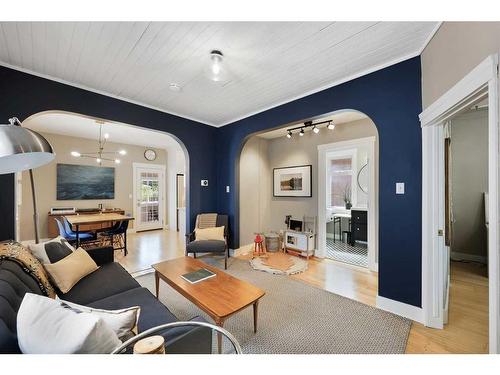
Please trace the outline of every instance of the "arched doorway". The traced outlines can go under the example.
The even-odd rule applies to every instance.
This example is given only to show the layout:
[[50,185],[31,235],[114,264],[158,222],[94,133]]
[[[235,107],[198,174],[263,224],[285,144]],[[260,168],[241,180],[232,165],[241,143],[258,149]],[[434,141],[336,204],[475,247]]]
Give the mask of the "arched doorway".
[[[183,249],[183,238],[187,227],[186,208],[188,201],[188,156],[184,145],[175,137],[164,132],[63,111],[46,111],[29,116],[22,125],[42,133],[52,144],[56,153],[56,161],[34,172],[36,181],[40,219],[40,233],[42,238],[50,238],[55,235],[48,216],[52,208],[62,207],[82,209],[102,208],[107,209],[118,209],[135,219],[129,227],[131,234],[145,229],[172,230],[177,233],[168,236],[176,239],[175,247],[181,253]],[[99,198],[91,195],[83,196],[61,196],[57,182],[58,164],[112,167],[114,184],[111,197]],[[17,228],[18,238],[22,241],[32,241],[33,228],[31,200],[27,198],[18,201]],[[142,190],[135,172],[141,167],[149,173],[151,189],[156,191],[147,202],[136,194]],[[94,158],[86,158],[80,157],[87,152],[95,152],[98,148],[99,132],[104,143],[103,161],[99,162]],[[30,192],[27,176],[20,174],[16,186],[20,197],[26,197]],[[158,236],[154,243],[158,249],[164,245],[165,236]],[[181,173],[185,177],[179,186],[178,177]],[[180,192],[185,197],[184,201],[176,198]],[[136,271],[136,265],[132,263],[130,271]],[[123,149],[124,155],[112,153]],[[178,202],[186,202],[183,207],[178,206]],[[149,256],[150,263],[156,259]],[[180,218],[179,233],[177,222]],[[153,224],[140,226],[139,223]]]
[[[246,139],[241,151],[237,168],[239,172],[238,182],[239,190],[239,226],[240,252],[248,251],[252,245],[254,233],[282,232],[286,229],[285,218],[290,215],[292,219],[302,220],[304,216],[316,218],[315,256],[319,258],[332,258],[336,261],[349,263],[377,272],[378,265],[378,131],[374,123],[367,115],[355,110],[342,110],[318,116],[310,120],[315,124],[320,124],[316,133],[311,127],[305,129],[304,134],[300,136],[300,128],[308,120],[297,123],[291,123],[273,130],[252,135]],[[343,207],[333,207],[331,198],[333,193],[331,186],[329,193],[326,184],[331,178],[327,171],[326,160],[331,161],[334,151],[350,153],[352,165],[349,174],[353,208],[365,211],[368,222],[364,222],[366,233],[365,238],[357,237],[356,246],[350,246],[344,232],[353,231],[349,226],[349,219],[343,219],[337,232],[333,232],[332,213],[351,213]],[[275,183],[273,180],[276,169],[311,165],[311,197],[274,196]],[[346,257],[335,258],[334,253],[326,250],[335,235],[335,246],[340,248],[341,243],[344,249],[365,252],[357,257],[347,251]],[[335,124],[335,129],[328,129],[328,120]],[[287,135],[287,130],[293,128],[291,139]],[[350,262],[349,259],[361,259],[361,263]],[[359,182],[358,175],[365,179]]]

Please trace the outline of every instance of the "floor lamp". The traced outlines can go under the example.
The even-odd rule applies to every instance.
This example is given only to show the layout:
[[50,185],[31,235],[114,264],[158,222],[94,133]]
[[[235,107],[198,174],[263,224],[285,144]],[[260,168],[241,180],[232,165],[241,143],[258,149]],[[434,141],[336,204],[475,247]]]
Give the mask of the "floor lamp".
[[9,174],[29,170],[32,194],[34,215],[33,215],[35,234],[35,242],[39,243],[38,211],[37,210],[35,188],[33,173],[33,169],[51,162],[55,157],[52,146],[42,135],[29,129],[21,127],[21,122],[16,117],[9,119],[9,124],[4,125],[0,125],[0,174]]

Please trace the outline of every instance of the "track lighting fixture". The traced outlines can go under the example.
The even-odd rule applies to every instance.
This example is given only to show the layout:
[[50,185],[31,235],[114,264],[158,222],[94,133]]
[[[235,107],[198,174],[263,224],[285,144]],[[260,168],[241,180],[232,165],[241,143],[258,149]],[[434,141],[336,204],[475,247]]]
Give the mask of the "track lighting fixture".
[[312,128],[313,134],[317,134],[321,131],[319,125],[327,124],[327,128],[331,130],[332,130],[336,127],[335,126],[331,120],[327,120],[325,121],[321,121],[313,124],[313,122],[311,121],[307,121],[303,123],[304,124],[293,128],[291,128],[286,130],[287,132],[286,137],[290,139],[293,135],[293,131],[298,130],[300,129],[299,134],[299,136],[303,136],[305,133],[305,129],[308,128]]

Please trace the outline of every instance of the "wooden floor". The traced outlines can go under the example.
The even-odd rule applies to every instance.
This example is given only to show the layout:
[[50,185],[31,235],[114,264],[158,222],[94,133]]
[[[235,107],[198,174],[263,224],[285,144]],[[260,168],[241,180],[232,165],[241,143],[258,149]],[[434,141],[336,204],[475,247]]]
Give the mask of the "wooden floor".
[[127,241],[128,253],[125,258],[122,251],[115,251],[115,260],[119,262],[129,273],[134,273],[150,269],[152,264],[165,260],[173,259],[179,257],[184,256],[185,248],[185,239],[179,232],[166,230],[156,230],[137,233],[127,235]]
[[[413,322],[406,349],[406,353],[488,353],[488,280],[486,276],[486,267],[472,263],[453,262],[451,269],[450,308],[449,322],[443,330],[432,329]],[[377,274],[366,269],[329,260],[312,259],[306,272],[291,277],[309,284],[375,307],[378,286]],[[152,231],[128,235],[129,254],[125,257],[117,252],[115,257],[129,272],[133,273],[149,269],[151,265],[162,260],[172,259],[184,255],[185,246],[183,236],[173,231]]]

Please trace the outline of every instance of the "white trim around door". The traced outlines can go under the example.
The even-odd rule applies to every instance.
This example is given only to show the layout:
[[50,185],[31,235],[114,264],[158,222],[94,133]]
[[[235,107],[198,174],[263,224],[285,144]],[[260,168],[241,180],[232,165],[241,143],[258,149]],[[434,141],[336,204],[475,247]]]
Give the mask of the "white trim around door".
[[499,277],[500,273],[499,252],[499,220],[500,216],[499,203],[499,129],[499,103],[498,54],[493,54],[486,59],[441,97],[420,114],[422,130],[422,278],[422,304],[424,325],[442,329],[444,323],[445,269],[444,265],[445,259],[443,232],[444,217],[443,130],[444,123],[462,110],[487,97],[489,109],[489,121],[488,146],[489,160],[488,164],[489,216],[488,247],[489,279],[489,353],[500,353],[500,310]]
[[[161,229],[166,229],[165,221],[166,209],[166,198],[165,194],[166,190],[166,166],[160,164],[138,163],[133,163],[133,214],[135,219],[134,224],[134,232],[146,230]],[[141,226],[139,217],[140,213],[138,209],[138,193],[137,189],[138,185],[138,172],[141,170],[149,170],[158,172],[160,175],[159,179],[161,180],[160,185],[159,197],[160,201],[159,208],[159,214],[160,222],[151,226],[145,225]]]
[[368,268],[372,271],[378,272],[377,253],[378,255],[378,190],[376,185],[375,170],[379,167],[375,163],[375,145],[376,137],[367,137],[320,145],[318,147],[318,228],[317,251],[316,256],[322,258],[326,257],[326,228],[327,206],[327,181],[328,173],[326,168],[328,155],[334,153],[348,152],[356,147],[363,146],[367,148],[369,167],[368,217]]

